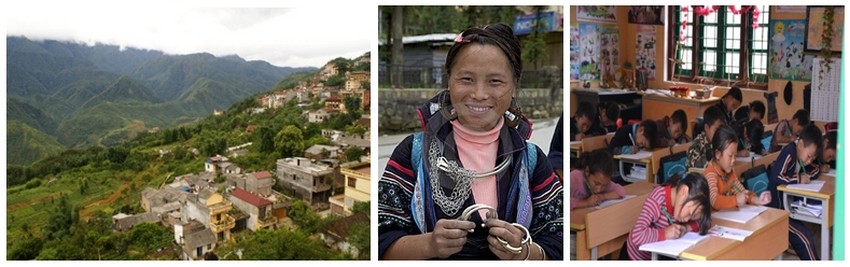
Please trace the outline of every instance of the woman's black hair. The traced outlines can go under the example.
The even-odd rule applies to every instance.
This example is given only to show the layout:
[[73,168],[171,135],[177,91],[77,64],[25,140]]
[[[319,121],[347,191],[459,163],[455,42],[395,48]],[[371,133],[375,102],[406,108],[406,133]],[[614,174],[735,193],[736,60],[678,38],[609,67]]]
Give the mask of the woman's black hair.
[[707,155],[708,159],[713,160],[715,159],[714,155],[726,149],[729,145],[733,145],[737,147],[739,139],[734,129],[727,125],[723,125],[715,131],[714,135],[711,141],[711,149],[707,150]]
[[664,185],[670,185],[673,189],[677,189],[681,186],[686,186],[689,188],[688,195],[686,198],[684,203],[694,201],[700,208],[702,215],[700,219],[696,221],[699,227],[699,235],[705,235],[711,226],[710,217],[711,208],[709,190],[709,186],[705,177],[698,173],[681,173],[675,175],[667,180]]
[[653,120],[649,119],[650,120],[645,120],[641,122],[640,127],[643,127],[644,132],[644,136],[649,143],[649,147],[646,149],[651,150],[657,148],[660,144],[658,133],[658,127],[657,123]]
[[742,92],[740,88],[736,87],[731,87],[730,90],[721,98],[727,98],[725,97],[729,96],[733,97],[736,100],[740,102],[742,102]]
[[681,109],[676,109],[671,116],[672,123],[675,124],[679,123],[683,132],[687,132],[688,124],[687,118],[687,114]]
[[522,70],[521,48],[519,40],[515,35],[511,27],[503,23],[499,23],[480,27],[468,28],[461,33],[449,50],[446,58],[445,69],[447,73],[451,74],[452,67],[455,63],[457,54],[465,47],[469,44],[480,44],[493,45],[499,48],[505,55],[512,70],[517,87],[519,86]]
[[799,136],[803,144],[803,146],[807,146],[812,144],[816,145],[817,150],[815,155],[822,155],[823,145],[823,136],[821,131],[815,124],[809,124],[804,127]]
[[588,169],[589,173],[600,173],[604,174],[609,177],[613,176],[615,163],[614,162],[613,157],[610,152],[605,149],[599,149],[589,152],[584,152],[581,156],[578,161],[578,167],[583,170],[586,168]]

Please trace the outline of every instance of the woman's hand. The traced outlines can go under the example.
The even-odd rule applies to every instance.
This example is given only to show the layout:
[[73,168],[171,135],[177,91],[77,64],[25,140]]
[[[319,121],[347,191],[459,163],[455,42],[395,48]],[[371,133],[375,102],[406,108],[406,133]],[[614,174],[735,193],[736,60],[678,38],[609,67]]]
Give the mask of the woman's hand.
[[475,223],[468,221],[449,219],[440,219],[435,223],[434,231],[430,233],[429,241],[426,249],[430,250],[430,254],[440,258],[446,258],[458,252],[460,252],[467,239],[467,234],[475,228]]
[[[489,248],[499,259],[504,260],[518,259],[521,260],[526,258],[527,253],[531,253],[531,249],[521,242],[525,237],[525,231],[505,221],[498,219],[490,219],[485,224],[489,229],[489,235],[487,238],[489,244]],[[500,237],[502,240],[507,241],[510,246],[523,249],[521,253],[516,254],[508,250],[496,237]]]

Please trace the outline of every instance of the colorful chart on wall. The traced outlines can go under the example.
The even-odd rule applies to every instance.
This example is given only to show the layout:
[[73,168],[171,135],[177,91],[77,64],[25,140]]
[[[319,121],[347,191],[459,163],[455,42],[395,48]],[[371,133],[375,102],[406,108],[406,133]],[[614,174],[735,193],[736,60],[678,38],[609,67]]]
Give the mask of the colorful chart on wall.
[[664,6],[630,6],[628,13],[628,19],[629,23],[634,24],[641,24],[660,25],[664,25]]
[[769,30],[770,42],[770,78],[775,79],[805,81],[810,81],[812,74],[812,62],[813,56],[804,53],[805,24],[806,20],[771,20]]
[[619,36],[618,29],[613,26],[601,26],[600,37],[600,70],[602,75],[608,74],[613,75],[619,68],[619,54],[620,56]]
[[579,21],[590,22],[616,23],[616,6],[577,6],[576,19]]
[[569,29],[570,38],[569,43],[570,41],[570,80],[579,80],[579,68],[580,64],[579,59],[580,41],[579,36],[579,30],[578,25],[571,25]]
[[[822,46],[823,18],[826,7],[807,7],[807,16],[805,44],[806,51],[819,52]],[[840,53],[842,49],[844,26],[844,7],[835,7],[834,11],[832,27],[833,31],[833,35],[830,48],[834,53],[836,52]]]
[[593,24],[579,24],[579,47],[580,51],[579,55],[580,67],[580,75],[579,79],[584,80],[597,80],[599,77],[599,69],[600,47],[599,38],[600,34],[598,25]]
[[655,76],[656,64],[655,60],[656,54],[656,31],[655,26],[642,25],[637,27],[635,70],[645,70],[648,80],[654,80]]

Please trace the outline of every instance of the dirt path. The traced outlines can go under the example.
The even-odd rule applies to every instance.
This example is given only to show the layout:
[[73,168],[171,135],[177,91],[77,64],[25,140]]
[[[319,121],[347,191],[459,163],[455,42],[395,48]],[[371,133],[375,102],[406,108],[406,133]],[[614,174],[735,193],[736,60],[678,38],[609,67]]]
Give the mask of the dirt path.
[[52,194],[43,196],[41,197],[24,202],[17,203],[10,205],[8,205],[7,209],[7,213],[12,212],[18,209],[29,206],[34,205],[53,200],[53,199],[57,199],[61,196],[62,192],[57,192]]
[[[95,211],[99,206],[107,204],[114,202],[117,198],[121,196],[121,194],[125,189],[129,187],[129,183],[124,183],[111,194],[105,197],[86,205],[80,212],[80,217],[84,220],[88,219]],[[135,181],[132,182],[135,183]]]

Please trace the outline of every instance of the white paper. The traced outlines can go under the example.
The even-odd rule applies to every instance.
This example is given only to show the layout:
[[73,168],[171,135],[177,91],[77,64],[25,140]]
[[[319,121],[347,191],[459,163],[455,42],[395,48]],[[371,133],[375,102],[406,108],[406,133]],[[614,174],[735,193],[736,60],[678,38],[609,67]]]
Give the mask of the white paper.
[[753,162],[753,161],[758,159],[762,157],[760,156],[762,155],[754,153],[750,151],[749,154],[750,152],[749,156],[741,157],[736,157],[736,163],[739,162]]
[[606,200],[602,202],[597,206],[596,207],[597,209],[601,209],[612,205],[618,203],[622,202],[629,199],[636,197],[636,195],[625,195],[622,199],[618,199]]
[[729,227],[719,226],[721,225],[716,225],[708,231],[708,235],[741,241],[743,241],[754,232],[741,229]]
[[815,204],[805,203],[801,200],[797,200],[792,203],[792,210],[796,213],[801,213],[812,216],[816,217],[820,217],[823,213],[823,204]]
[[820,180],[813,180],[809,182],[811,183],[805,184],[789,184],[788,183],[787,188],[791,189],[808,191],[815,192],[819,192],[823,186],[825,182]]
[[677,257],[684,251],[700,242],[709,236],[708,235],[702,236],[693,232],[687,232],[685,235],[678,239],[666,240],[663,241],[645,244],[638,248],[642,251],[653,252],[664,255]]
[[642,150],[635,154],[620,154],[618,158],[622,159],[641,160],[647,158],[651,156],[651,151]]
[[582,142],[580,141],[571,141],[570,144],[570,146],[577,145],[581,145]]
[[744,224],[760,214],[768,208],[761,206],[755,206],[745,205],[738,208],[738,210],[722,211],[712,212],[712,219],[721,219],[729,221],[736,222]]

